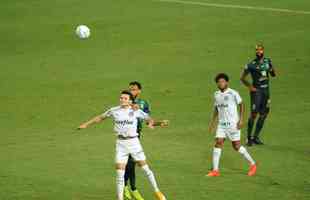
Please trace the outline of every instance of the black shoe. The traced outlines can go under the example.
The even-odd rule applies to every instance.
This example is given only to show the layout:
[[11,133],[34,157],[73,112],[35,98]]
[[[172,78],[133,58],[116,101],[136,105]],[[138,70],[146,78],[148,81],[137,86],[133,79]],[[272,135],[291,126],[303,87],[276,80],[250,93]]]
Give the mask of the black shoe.
[[248,138],[247,143],[246,145],[249,146],[253,146],[253,140],[250,138]]
[[259,145],[263,145],[264,143],[257,137],[255,137],[252,141],[253,143]]

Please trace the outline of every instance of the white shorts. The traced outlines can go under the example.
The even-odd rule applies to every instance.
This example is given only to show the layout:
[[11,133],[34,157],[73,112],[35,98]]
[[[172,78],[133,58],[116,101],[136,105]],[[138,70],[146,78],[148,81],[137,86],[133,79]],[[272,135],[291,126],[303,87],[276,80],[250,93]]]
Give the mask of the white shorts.
[[241,133],[241,131],[236,128],[232,128],[228,127],[218,126],[217,129],[216,134],[216,138],[227,138],[232,141],[240,141]]
[[145,161],[146,159],[144,152],[139,139],[137,138],[131,138],[133,139],[123,140],[117,139],[116,144],[116,149],[115,162],[118,163],[122,163],[126,164],[130,155],[132,156],[135,161]]

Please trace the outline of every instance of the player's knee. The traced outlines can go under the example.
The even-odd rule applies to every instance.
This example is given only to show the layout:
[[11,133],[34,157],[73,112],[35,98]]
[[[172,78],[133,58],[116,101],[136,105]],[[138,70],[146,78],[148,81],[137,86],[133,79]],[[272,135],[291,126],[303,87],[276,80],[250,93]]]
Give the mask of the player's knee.
[[239,151],[241,145],[240,142],[234,142],[233,141],[232,146],[235,151]]
[[121,170],[125,171],[126,167],[126,164],[122,163],[117,163],[115,166],[116,171],[117,170]]
[[147,162],[143,160],[135,162],[139,165],[138,166],[142,168],[147,165]]
[[215,147],[218,148],[222,148],[224,143],[224,141],[222,140],[217,140],[215,144]]
[[267,118],[268,112],[263,112],[265,113],[261,113],[259,117],[260,120],[265,120]]
[[251,118],[251,119],[255,120],[257,116],[257,112],[252,112],[250,116]]
[[240,145],[233,145],[233,149],[236,151],[239,151],[240,147]]
[[267,108],[264,114],[265,114],[265,117],[267,117],[268,113],[269,115],[270,109],[271,108]]
[[216,148],[222,148],[223,145],[217,143],[213,146]]

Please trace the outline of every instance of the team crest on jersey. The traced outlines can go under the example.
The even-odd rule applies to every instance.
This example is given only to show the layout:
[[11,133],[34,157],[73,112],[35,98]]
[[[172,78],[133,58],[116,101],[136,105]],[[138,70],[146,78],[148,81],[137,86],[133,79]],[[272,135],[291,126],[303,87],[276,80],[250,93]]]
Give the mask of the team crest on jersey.
[[129,113],[129,117],[133,117],[134,116],[134,112],[132,111],[130,112]]
[[224,96],[224,100],[227,101],[229,100],[229,97],[228,96]]

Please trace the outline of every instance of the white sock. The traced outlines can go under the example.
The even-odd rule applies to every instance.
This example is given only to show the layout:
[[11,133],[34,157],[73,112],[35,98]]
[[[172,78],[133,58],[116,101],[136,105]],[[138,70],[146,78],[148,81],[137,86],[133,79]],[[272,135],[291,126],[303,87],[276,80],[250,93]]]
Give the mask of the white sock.
[[219,170],[219,163],[222,149],[220,148],[214,147],[213,150],[213,158],[212,156],[213,160],[213,170]]
[[150,169],[148,165],[144,165],[143,167],[142,165],[142,169],[145,173],[155,192],[158,192],[159,190],[154,174]]
[[255,163],[255,162],[248,152],[245,147],[241,146],[238,151],[241,155],[242,154],[245,159],[252,165],[256,164]]
[[124,178],[125,172],[125,170],[117,170],[116,180],[117,192],[117,200],[123,200],[124,198],[123,196],[125,184]]

